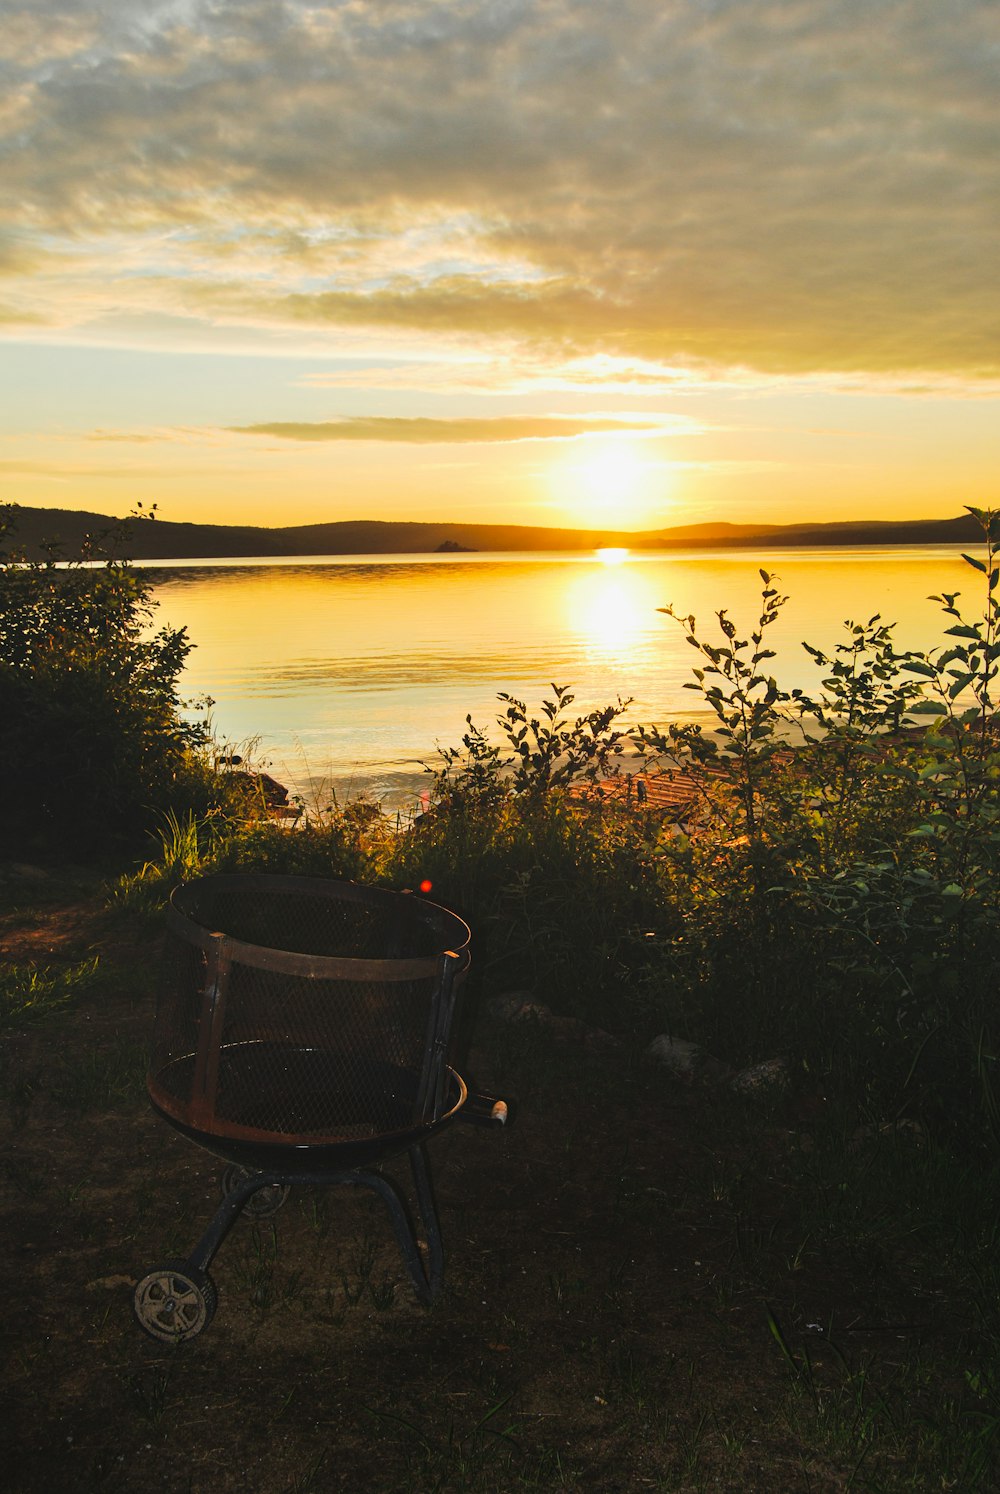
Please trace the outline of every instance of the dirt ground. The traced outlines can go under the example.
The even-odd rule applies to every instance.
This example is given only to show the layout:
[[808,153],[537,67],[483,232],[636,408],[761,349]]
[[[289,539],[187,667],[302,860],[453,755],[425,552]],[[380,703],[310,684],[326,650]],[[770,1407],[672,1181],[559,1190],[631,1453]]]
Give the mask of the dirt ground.
[[[468,1063],[474,1084],[517,1101],[516,1120],[501,1133],[455,1123],[429,1146],[446,1252],[446,1286],[431,1310],[417,1306],[381,1203],[356,1189],[297,1187],[273,1218],[238,1221],[212,1265],[219,1310],[203,1335],[175,1348],[150,1340],[132,1320],[135,1280],[190,1250],[216,1207],[221,1163],[174,1132],[149,1109],[142,1078],[156,975],[156,929],[109,919],[96,892],[73,904],[7,914],[0,925],[1,959],[48,964],[99,952],[104,980],[65,1011],[3,1037],[0,1223],[6,1267],[2,1439],[5,1487],[14,1491],[143,1491],[460,1490],[812,1490],[945,1486],[916,1482],[867,1481],[852,1420],[834,1389],[840,1369],[824,1343],[836,1324],[840,1343],[935,1331],[925,1303],[915,1318],[900,1273],[844,1274],[833,1255],[810,1250],[786,1205],[809,1124],[755,1101],[684,1086],[620,1050],[601,1052],[530,1025],[479,1021]],[[781,1347],[808,1345],[809,1385],[790,1366]]]

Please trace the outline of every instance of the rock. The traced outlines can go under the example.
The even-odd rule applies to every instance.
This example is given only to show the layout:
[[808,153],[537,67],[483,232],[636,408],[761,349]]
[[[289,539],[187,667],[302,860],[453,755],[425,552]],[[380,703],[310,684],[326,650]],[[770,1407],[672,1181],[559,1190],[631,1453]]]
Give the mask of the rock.
[[487,1005],[487,1010],[498,1020],[511,1023],[531,1023],[548,1031],[558,1038],[578,1041],[594,1052],[618,1050],[621,1046],[620,1040],[604,1030],[592,1027],[578,1019],[553,1013],[549,1008],[535,1000],[529,991],[514,991],[494,998]]
[[648,1061],[666,1069],[677,1077],[689,1083],[696,1081],[711,1083],[721,1083],[730,1076],[731,1068],[708,1054],[698,1044],[666,1034],[660,1034],[649,1044],[645,1055]]
[[3,874],[13,880],[27,881],[37,883],[47,880],[49,875],[44,869],[29,863],[11,862],[4,865]]
[[751,1095],[764,1093],[787,1087],[789,1081],[788,1066],[784,1058],[775,1058],[750,1067],[739,1072],[730,1080],[730,1087],[738,1093]]
[[279,808],[287,805],[289,790],[266,772],[251,773],[241,769],[232,769],[227,771],[229,777],[238,781],[254,796],[262,799],[268,808]]
[[502,994],[492,999],[486,1004],[487,1010],[492,1016],[501,1021],[517,1020],[529,1007],[543,1013],[548,1010],[534,1002],[532,992],[519,990]]
[[686,1040],[674,1038],[667,1034],[661,1034],[653,1039],[646,1051],[646,1058],[683,1076],[692,1077],[703,1057],[703,1051],[700,1046]]

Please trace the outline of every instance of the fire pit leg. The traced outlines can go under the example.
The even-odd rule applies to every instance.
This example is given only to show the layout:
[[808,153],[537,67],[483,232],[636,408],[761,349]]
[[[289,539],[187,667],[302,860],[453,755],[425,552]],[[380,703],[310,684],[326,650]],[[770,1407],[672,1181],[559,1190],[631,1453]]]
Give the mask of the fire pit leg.
[[444,1253],[439,1223],[432,1191],[427,1161],[423,1146],[417,1145],[409,1149],[420,1220],[426,1235],[428,1258],[426,1262],[420,1250],[412,1222],[399,1188],[392,1180],[382,1174],[360,1169],[344,1176],[343,1180],[371,1189],[381,1197],[387,1208],[402,1256],[418,1299],[425,1306],[430,1306],[439,1292],[443,1282]]
[[436,1297],[443,1283],[444,1271],[444,1256],[442,1240],[426,1151],[423,1144],[410,1148],[409,1153],[420,1217],[425,1229],[428,1249],[428,1263],[427,1276],[431,1298]]
[[[291,1186],[286,1183],[271,1183],[260,1187],[247,1198],[244,1205],[245,1212],[255,1219],[262,1219],[276,1212],[285,1204]],[[257,1176],[252,1170],[238,1164],[231,1164],[224,1172],[221,1181],[222,1195],[229,1195],[249,1180]]]
[[242,1180],[230,1180],[230,1189],[225,1192],[207,1229],[187,1258],[187,1264],[206,1272],[226,1236],[250,1199],[261,1190],[268,1188],[276,1188],[283,1185],[284,1179],[265,1174],[246,1172]]

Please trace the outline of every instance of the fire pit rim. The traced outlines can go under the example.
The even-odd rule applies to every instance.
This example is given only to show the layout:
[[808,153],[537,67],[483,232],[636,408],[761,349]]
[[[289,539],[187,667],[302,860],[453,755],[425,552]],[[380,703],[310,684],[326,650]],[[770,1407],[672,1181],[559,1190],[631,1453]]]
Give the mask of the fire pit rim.
[[[419,980],[436,973],[443,955],[459,961],[454,974],[463,975],[471,963],[471,930],[457,914],[410,892],[368,887],[348,881],[287,875],[252,873],[218,873],[181,882],[171,893],[167,907],[167,923],[170,930],[190,943],[255,968],[303,978],[390,982]],[[193,912],[185,910],[182,903],[207,885],[249,893],[304,893],[334,901],[356,902],[370,907],[374,903],[388,910],[399,908],[401,898],[416,914],[417,920],[443,940],[453,933],[456,937],[433,954],[408,958],[377,959],[326,955],[287,950],[239,939],[222,930],[212,928]]]

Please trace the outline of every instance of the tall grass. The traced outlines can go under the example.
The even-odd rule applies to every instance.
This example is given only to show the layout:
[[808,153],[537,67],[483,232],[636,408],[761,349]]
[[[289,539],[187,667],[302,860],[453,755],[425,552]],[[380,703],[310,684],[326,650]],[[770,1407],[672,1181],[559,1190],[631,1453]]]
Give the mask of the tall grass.
[[98,977],[98,960],[96,956],[65,969],[35,968],[17,964],[0,965],[0,1031],[26,1026],[42,1020],[65,1008],[83,994],[93,989]]

